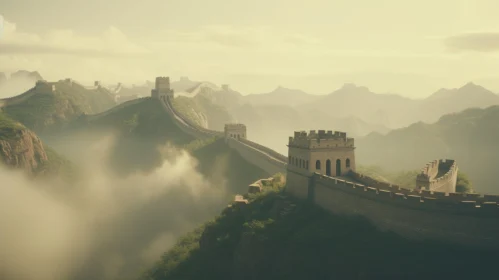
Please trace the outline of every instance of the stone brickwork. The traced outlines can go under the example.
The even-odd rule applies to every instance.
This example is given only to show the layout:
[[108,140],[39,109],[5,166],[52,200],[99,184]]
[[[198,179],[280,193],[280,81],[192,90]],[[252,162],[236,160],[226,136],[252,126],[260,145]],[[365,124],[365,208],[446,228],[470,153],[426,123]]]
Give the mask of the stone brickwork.
[[169,77],[157,77],[155,83],[155,87],[156,88],[151,91],[151,97],[153,98],[162,100],[166,102],[168,98],[173,100],[174,96],[174,92],[170,87],[170,81]]
[[234,123],[232,124],[225,124],[224,129],[225,138],[234,138],[239,140],[242,139],[246,139],[247,137],[246,130],[246,126],[243,124]]
[[318,132],[312,129],[309,133],[302,131],[296,131],[293,137],[289,137],[288,148],[288,167],[294,171],[303,173],[314,172],[331,176],[344,176],[351,171],[355,171],[354,138],[348,138],[345,132],[319,130]]
[[416,188],[420,190],[426,190],[443,192],[448,193],[454,193],[456,190],[456,188],[458,169],[457,163],[453,160],[439,160],[435,160],[429,163],[422,169],[420,174],[417,175],[416,182]]
[[36,93],[51,93],[55,91],[56,89],[55,85],[46,81],[42,80],[40,80],[36,82],[35,89]]
[[433,239],[467,245],[499,249],[499,208],[498,204],[499,196],[460,194],[453,193],[449,194],[437,192],[404,189],[394,185],[387,185],[381,182],[383,189],[315,173],[309,176],[294,172],[288,171],[288,183],[294,182],[286,186],[286,190],[295,196],[310,200],[319,206],[333,213],[343,215],[359,215],[367,218],[382,230],[392,231],[408,238],[421,239]]

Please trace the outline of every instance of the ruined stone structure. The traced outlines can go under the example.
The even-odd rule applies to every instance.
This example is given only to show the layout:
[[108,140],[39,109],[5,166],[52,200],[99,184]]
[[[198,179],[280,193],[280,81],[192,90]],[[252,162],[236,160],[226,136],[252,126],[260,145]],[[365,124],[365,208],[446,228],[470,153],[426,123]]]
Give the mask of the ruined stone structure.
[[94,87],[97,89],[101,88],[102,86],[100,81],[95,81],[94,83]]
[[229,91],[230,89],[229,85],[227,84],[223,84],[222,86],[222,90],[225,91]]
[[232,124],[225,124],[224,130],[225,138],[234,138],[239,140],[240,139],[246,139],[246,126],[243,124],[238,124],[234,123]]
[[351,171],[355,171],[354,138],[348,138],[345,132],[319,130],[317,134],[316,130],[311,130],[308,134],[304,131],[300,132],[298,131],[294,133],[294,137],[289,137],[288,150],[288,169],[292,169],[296,172],[306,174],[313,172],[330,176],[345,176]]
[[426,190],[442,192],[447,193],[454,193],[456,190],[456,188],[458,169],[457,165],[455,161],[447,159],[448,160],[435,160],[429,163],[422,169],[420,174],[417,175],[416,182],[416,188],[420,190]]
[[151,91],[151,97],[154,98],[162,100],[166,102],[168,98],[169,99],[173,100],[174,96],[174,92],[170,87],[170,81],[169,77],[157,77],[155,83],[155,87],[156,88]]
[[44,80],[40,80],[36,82],[35,87],[34,89],[36,93],[50,93],[54,92],[56,88],[55,85]]

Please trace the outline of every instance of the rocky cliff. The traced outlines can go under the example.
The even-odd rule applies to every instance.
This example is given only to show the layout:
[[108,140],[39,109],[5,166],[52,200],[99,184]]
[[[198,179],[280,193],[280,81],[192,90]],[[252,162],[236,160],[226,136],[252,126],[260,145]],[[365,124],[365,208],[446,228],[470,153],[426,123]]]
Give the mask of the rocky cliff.
[[41,141],[36,134],[19,124],[0,116],[0,161],[9,166],[15,168],[20,168],[25,170],[30,174],[35,174],[41,171],[42,167],[48,162],[48,157]]

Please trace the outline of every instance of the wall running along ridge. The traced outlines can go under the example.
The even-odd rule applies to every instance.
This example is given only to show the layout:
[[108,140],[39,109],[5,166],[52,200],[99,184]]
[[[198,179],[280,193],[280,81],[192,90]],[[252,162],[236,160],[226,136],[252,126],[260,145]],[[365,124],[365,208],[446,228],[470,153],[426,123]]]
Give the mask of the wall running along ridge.
[[[233,138],[227,138],[226,141],[229,147],[239,153],[245,160],[254,165],[257,166],[270,175],[277,173],[286,173],[287,157],[276,152],[268,148],[253,142],[246,139],[242,139],[237,140]],[[170,99],[163,99],[159,99],[165,110],[172,118],[177,126],[184,132],[196,138],[224,137],[224,133],[222,132],[207,129],[199,126],[189,119],[185,117],[173,107]]]
[[333,213],[343,215],[359,215],[365,217],[382,230],[392,231],[408,238],[417,239],[432,239],[491,249],[499,249],[499,205],[499,196],[491,195],[465,194],[410,190],[386,183],[377,181],[369,177],[352,172],[351,176],[370,185],[350,182],[316,173],[305,175],[288,169],[286,191],[297,197],[309,200],[321,207]]
[[423,168],[422,167],[421,173],[417,175],[416,182],[416,188],[449,193],[453,193],[456,191],[456,187],[458,170],[457,163],[453,160],[444,160],[435,160],[429,163]]

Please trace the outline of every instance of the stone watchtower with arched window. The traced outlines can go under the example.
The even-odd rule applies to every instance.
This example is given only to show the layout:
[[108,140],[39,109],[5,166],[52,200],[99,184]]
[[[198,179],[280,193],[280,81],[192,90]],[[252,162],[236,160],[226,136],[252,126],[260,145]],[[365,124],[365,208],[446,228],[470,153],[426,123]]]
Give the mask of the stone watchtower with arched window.
[[230,124],[225,124],[224,130],[225,138],[233,138],[238,140],[247,138],[246,130],[246,126],[243,124],[236,123],[232,123]]
[[345,132],[319,130],[318,132],[312,130],[308,133],[305,131],[294,131],[294,137],[289,137],[288,152],[288,170],[306,175],[315,172],[325,175],[334,177],[347,175],[349,171],[355,171],[355,147],[353,138],[348,138]]

